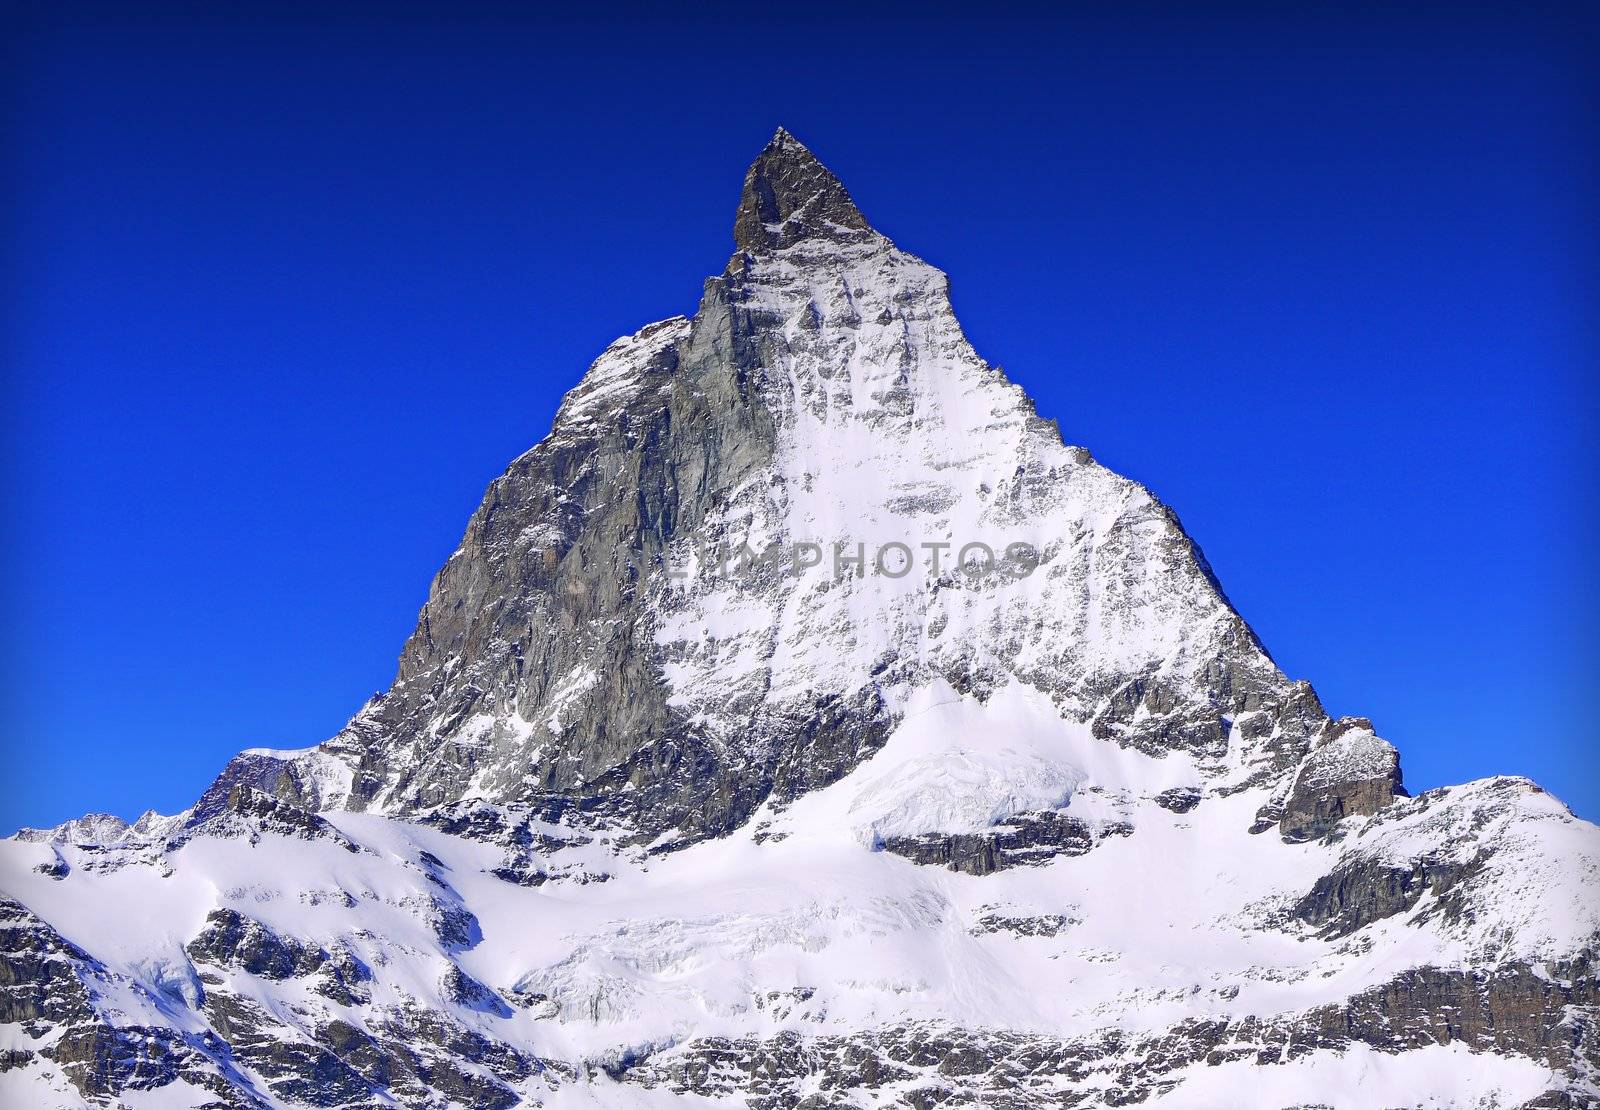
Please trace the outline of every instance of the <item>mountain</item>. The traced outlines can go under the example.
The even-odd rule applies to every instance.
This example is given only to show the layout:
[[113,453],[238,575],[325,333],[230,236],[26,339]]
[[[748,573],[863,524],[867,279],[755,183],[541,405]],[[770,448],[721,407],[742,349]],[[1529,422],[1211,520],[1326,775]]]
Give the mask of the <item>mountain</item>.
[[13,1105],[78,1107],[943,1106],[1600,1106],[1600,832],[1526,779],[1495,778],[1407,797],[1396,752],[1363,718],[1328,718],[1310,685],[1285,676],[1238,613],[1172,510],[1074,445],[968,343],[950,307],[947,278],[873,230],[838,179],[781,129],[746,174],[728,268],[706,282],[697,314],[654,323],[610,345],[564,400],[549,435],[497,477],[432,586],[391,688],[316,748],[242,752],[186,813],[125,823],[101,814],[0,842],[0,1097]]

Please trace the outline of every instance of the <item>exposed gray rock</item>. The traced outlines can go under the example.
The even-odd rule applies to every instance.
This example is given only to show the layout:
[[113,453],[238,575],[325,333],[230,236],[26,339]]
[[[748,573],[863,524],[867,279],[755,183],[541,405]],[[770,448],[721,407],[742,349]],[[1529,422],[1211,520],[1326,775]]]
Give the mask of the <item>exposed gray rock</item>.
[[1284,840],[1297,841],[1328,835],[1345,817],[1376,814],[1404,793],[1397,750],[1373,734],[1371,722],[1361,718],[1343,718],[1324,727],[1313,750],[1300,765],[1278,824]]
[[168,1027],[113,1023],[97,1008],[96,1000],[111,989],[133,989],[18,903],[0,897],[0,1025],[12,1027],[41,1046],[7,1051],[0,1071],[29,1067],[42,1055],[83,1097],[106,1101],[124,1092],[162,1088],[181,1078],[213,1098],[212,1106],[240,1110],[256,1110],[267,1106],[229,1064],[225,1047],[208,1038],[186,1036]]
[[371,978],[371,971],[349,951],[341,949],[330,951],[285,937],[231,909],[216,909],[208,915],[204,929],[186,948],[194,961],[222,968],[235,968],[264,979],[279,981],[294,978],[310,978],[316,991],[338,1003],[352,1005],[368,1000],[366,984]]
[[[734,241],[740,249],[750,251],[783,249],[807,237],[844,241],[860,240],[872,231],[838,179],[782,127],[748,171],[734,223]],[[818,328],[814,311],[806,320],[813,331]]]
[[15,834],[17,839],[30,842],[56,842],[78,844],[111,844],[116,842],[128,832],[130,826],[121,818],[111,814],[95,813],[74,819],[54,828],[44,829],[24,827]]
[[358,848],[328,821],[314,813],[241,782],[233,782],[220,797],[214,786],[191,812],[185,826],[168,844],[169,848],[179,846],[199,830],[208,835],[239,836],[255,841],[264,833],[308,839],[318,838],[336,842],[347,851],[356,852]]
[[1202,791],[1195,787],[1179,787],[1162,792],[1154,797],[1154,801],[1163,808],[1178,814],[1190,812],[1201,802]]
[[1017,936],[1052,938],[1056,936],[1078,922],[1074,918],[1060,913],[1021,915],[996,910],[991,910],[979,915],[972,930],[973,934],[1006,933]]
[[1370,858],[1357,856],[1342,864],[1335,870],[1319,878],[1313,887],[1295,906],[1292,912],[1295,918],[1319,929],[1322,936],[1334,938],[1346,936],[1375,922],[1413,909],[1426,892],[1442,893],[1463,877],[1466,868],[1450,862],[1431,863],[1420,859],[1408,867],[1388,866]]
[[921,864],[933,864],[974,875],[985,875],[1011,867],[1044,864],[1059,857],[1083,855],[1108,836],[1131,836],[1134,827],[1124,822],[1087,822],[1060,811],[1044,811],[1013,815],[981,833],[925,834],[913,837],[892,837],[883,841],[882,849]]
[[[1364,1044],[1386,1052],[1457,1043],[1479,1050],[1515,1051],[1568,1074],[1582,1073],[1597,1061],[1600,992],[1591,962],[1581,961],[1548,970],[1509,965],[1491,973],[1419,969],[1357,996],[1349,1004],[1271,1020],[1189,1020],[1154,1038],[1116,1033],[1070,1040],[1017,1032],[983,1032],[919,1023],[894,1026],[847,1039],[784,1034],[769,1041],[706,1038],[632,1061],[615,1072],[626,1081],[713,1096],[739,1092],[752,1107],[791,1110],[810,1105],[851,1105],[851,1091],[899,1089],[896,1104],[1010,1108],[1135,1105],[1178,1085],[1171,1074],[1185,1067],[1247,1059],[1266,1069],[1315,1051]],[[1594,1105],[1582,1086],[1554,1089],[1540,1105]]]

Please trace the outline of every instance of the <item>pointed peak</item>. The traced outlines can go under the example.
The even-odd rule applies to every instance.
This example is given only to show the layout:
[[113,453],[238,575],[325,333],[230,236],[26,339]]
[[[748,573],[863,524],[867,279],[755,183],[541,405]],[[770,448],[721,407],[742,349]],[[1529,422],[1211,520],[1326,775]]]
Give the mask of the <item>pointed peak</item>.
[[870,234],[872,230],[838,179],[790,132],[781,125],[747,172],[734,227],[735,245],[746,251],[777,250],[804,239],[815,238],[852,241]]
[[791,151],[808,156],[815,160],[814,156],[796,136],[786,128],[780,125],[763,151],[764,155],[770,152]]

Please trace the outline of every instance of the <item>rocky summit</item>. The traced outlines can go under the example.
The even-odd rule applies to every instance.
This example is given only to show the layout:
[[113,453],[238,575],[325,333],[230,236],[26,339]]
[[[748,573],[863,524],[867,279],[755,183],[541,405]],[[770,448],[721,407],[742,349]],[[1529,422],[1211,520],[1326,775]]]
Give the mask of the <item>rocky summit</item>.
[[126,821],[99,814],[0,841],[0,1103],[32,1107],[748,1107],[783,1110],[889,1107],[1583,1107],[1600,1105],[1600,832],[1528,780],[1501,777],[1407,796],[1396,751],[1363,718],[1329,718],[1309,683],[1287,678],[1237,611],[1171,509],[1064,438],[962,334],[943,275],[873,229],[837,177],[781,129],[748,170],[734,220],[735,251],[690,318],[663,319],[611,344],[564,399],[549,435],[496,477],[432,586],[391,687],[315,748],[242,752],[187,812]]

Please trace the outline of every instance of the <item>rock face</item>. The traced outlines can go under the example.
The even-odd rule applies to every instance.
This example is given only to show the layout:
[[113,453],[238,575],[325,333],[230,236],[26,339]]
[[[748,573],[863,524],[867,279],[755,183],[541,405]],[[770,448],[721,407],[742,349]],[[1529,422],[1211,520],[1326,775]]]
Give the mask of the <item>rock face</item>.
[[1284,839],[1301,840],[1327,835],[1346,817],[1376,814],[1403,793],[1397,751],[1374,734],[1370,720],[1348,718],[1325,725],[1313,751],[1297,770],[1279,826]]
[[989,828],[977,833],[932,833],[891,838],[883,842],[882,849],[920,864],[936,864],[973,875],[986,875],[1008,867],[1047,863],[1061,856],[1081,855],[1093,848],[1097,840],[1109,835],[1130,835],[1133,827],[1125,823],[1103,823],[1095,827],[1067,813],[1049,811],[1037,813],[1019,813],[1005,818]]
[[944,276],[873,230],[836,177],[782,130],[746,174],[728,268],[707,282],[697,314],[650,325],[610,345],[561,405],[550,434],[495,480],[433,585],[390,688],[316,748],[241,753],[187,813],[126,823],[101,814],[0,842],[5,1040],[0,1101],[31,1105],[405,1106],[654,1105],[663,1097],[755,1106],[1413,1105],[1578,1105],[1598,1097],[1594,1024],[1600,845],[1596,831],[1525,780],[1497,779],[1406,798],[1395,751],[1361,718],[1329,719],[1311,688],[1277,669],[1169,508],[1072,445],[961,334]]
[[785,248],[810,238],[845,243],[869,241],[874,233],[838,179],[782,127],[748,171],[734,224],[734,241],[741,252],[762,253]]

